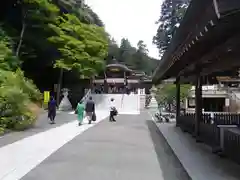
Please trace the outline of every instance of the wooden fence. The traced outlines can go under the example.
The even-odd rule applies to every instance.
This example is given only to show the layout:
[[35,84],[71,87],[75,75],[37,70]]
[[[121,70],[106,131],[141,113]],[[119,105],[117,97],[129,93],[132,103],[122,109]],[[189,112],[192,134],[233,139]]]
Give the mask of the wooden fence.
[[[240,164],[240,127],[240,114],[236,113],[213,113],[212,115],[210,114],[203,114],[202,118],[200,122],[200,128],[199,137],[201,141],[210,146],[213,150],[216,149],[220,148],[220,129],[218,125],[235,125],[239,128],[226,128],[224,131],[224,137],[223,141],[224,147],[221,149],[223,154],[230,158],[234,161]],[[195,113],[186,113],[181,115],[178,119],[179,125],[182,130],[191,134],[194,134],[195,128]]]

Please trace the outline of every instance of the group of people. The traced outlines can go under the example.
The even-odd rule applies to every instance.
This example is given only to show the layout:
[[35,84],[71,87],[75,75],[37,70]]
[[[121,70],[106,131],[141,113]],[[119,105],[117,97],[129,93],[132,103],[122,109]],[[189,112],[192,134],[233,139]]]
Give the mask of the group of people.
[[110,94],[124,94],[124,93],[128,94],[132,93],[137,94],[137,89],[133,87],[131,87],[128,85],[122,85],[120,86],[113,83],[114,84],[108,84],[106,88],[105,89],[103,84],[94,84],[92,89],[92,93],[99,94],[107,93]]
[[79,123],[79,126],[83,124],[82,123],[84,118],[84,112],[86,112],[86,116],[88,120],[88,122],[90,125],[92,121],[96,121],[95,106],[95,104],[92,98],[93,97],[89,97],[89,99],[86,104],[85,106],[83,103],[83,101],[80,101],[77,106],[75,113],[77,114]]
[[[88,122],[90,125],[92,121],[96,121],[97,116],[96,118],[95,107],[95,103],[90,95],[88,102],[87,100],[86,105],[84,105],[83,101],[80,101],[77,106],[76,111],[77,117],[78,115],[79,126],[83,124],[82,123],[84,118],[84,111],[86,114],[86,116],[88,120]],[[114,98],[111,98],[109,105],[110,104],[109,108],[110,107],[109,121],[112,122],[116,122],[115,117],[118,113],[118,112],[115,106],[114,102]]]
[[[78,120],[78,125],[81,126],[84,118],[84,113],[85,113],[88,120],[89,125],[90,123],[91,125],[92,121],[96,121],[95,104],[91,96],[90,96],[85,105],[84,105],[83,101],[81,101],[79,102],[75,111],[75,114],[77,114]],[[53,96],[52,96],[48,104],[48,118],[50,119],[50,123],[53,124],[55,124],[55,120],[57,107],[57,103]],[[115,117],[118,113],[114,103],[114,98],[111,98],[110,102],[109,103],[110,110],[109,121],[112,122],[116,122]]]

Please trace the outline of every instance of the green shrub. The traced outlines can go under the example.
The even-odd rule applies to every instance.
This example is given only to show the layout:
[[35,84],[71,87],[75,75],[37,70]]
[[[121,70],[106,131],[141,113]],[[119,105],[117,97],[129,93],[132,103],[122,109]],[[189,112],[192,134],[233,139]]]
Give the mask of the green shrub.
[[25,78],[24,77],[22,72],[18,70],[17,72],[4,71],[0,71],[0,117],[1,115],[0,124],[2,128],[17,130],[23,130],[30,127],[35,123],[36,117],[32,113],[28,105],[33,101],[38,101],[41,97],[41,93],[37,89],[33,83]]
[[5,128],[0,127],[0,136],[2,136],[5,132]]
[[12,47],[13,42],[2,29],[0,25],[0,70],[2,70],[15,71],[20,64],[21,63],[19,59],[15,56],[14,56],[12,51],[13,47],[13,45]]
[[31,127],[35,124],[36,120],[36,116],[35,116],[31,113],[29,112],[25,114],[22,117],[23,119],[19,121],[16,122],[13,129],[16,130],[21,131],[27,129]]
[[19,68],[20,60],[13,55],[12,49],[12,41],[0,27],[0,135],[4,133],[6,129],[23,130],[32,126],[36,122],[36,117],[33,113],[29,107],[30,102],[40,102],[42,99],[42,95],[33,82],[25,77],[23,72]]
[[32,80],[28,79],[25,77],[23,72],[19,69],[16,71],[16,75],[18,82],[19,80],[19,86],[23,91],[25,93],[29,96],[30,100],[34,102],[38,102],[42,100],[42,95],[35,85]]
[[26,106],[29,101],[29,99],[27,95],[22,92],[23,91],[16,87],[5,86],[1,86],[0,89],[0,108],[1,116],[6,127],[7,128],[11,129],[14,128],[14,125],[19,119],[22,114],[27,111],[27,106]]
[[23,72],[19,69],[15,72],[7,71],[1,71],[0,74],[0,86],[1,84],[1,80],[3,85],[4,84],[6,86],[14,86],[16,87],[29,97],[31,101],[37,102],[42,100],[42,95],[35,85],[34,85],[32,81],[24,77],[24,76]]

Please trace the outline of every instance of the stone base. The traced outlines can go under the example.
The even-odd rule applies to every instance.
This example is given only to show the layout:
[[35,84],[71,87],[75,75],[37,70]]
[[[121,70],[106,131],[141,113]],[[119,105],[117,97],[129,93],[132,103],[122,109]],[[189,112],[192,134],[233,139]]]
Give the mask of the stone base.
[[72,110],[72,106],[68,98],[64,97],[61,102],[59,106],[59,110],[62,111],[68,111]]

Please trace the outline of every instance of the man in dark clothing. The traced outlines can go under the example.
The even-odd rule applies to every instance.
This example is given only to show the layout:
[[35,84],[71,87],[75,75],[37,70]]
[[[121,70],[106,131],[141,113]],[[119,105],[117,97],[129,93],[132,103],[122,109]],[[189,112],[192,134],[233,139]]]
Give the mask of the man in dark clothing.
[[91,96],[90,95],[89,99],[86,104],[85,108],[87,119],[88,117],[89,124],[91,124],[93,115],[95,112],[95,105],[94,101],[93,101]]
[[53,125],[54,123],[55,125],[55,121],[56,113],[57,105],[56,101],[53,96],[49,99],[51,100],[48,102],[48,117]]

